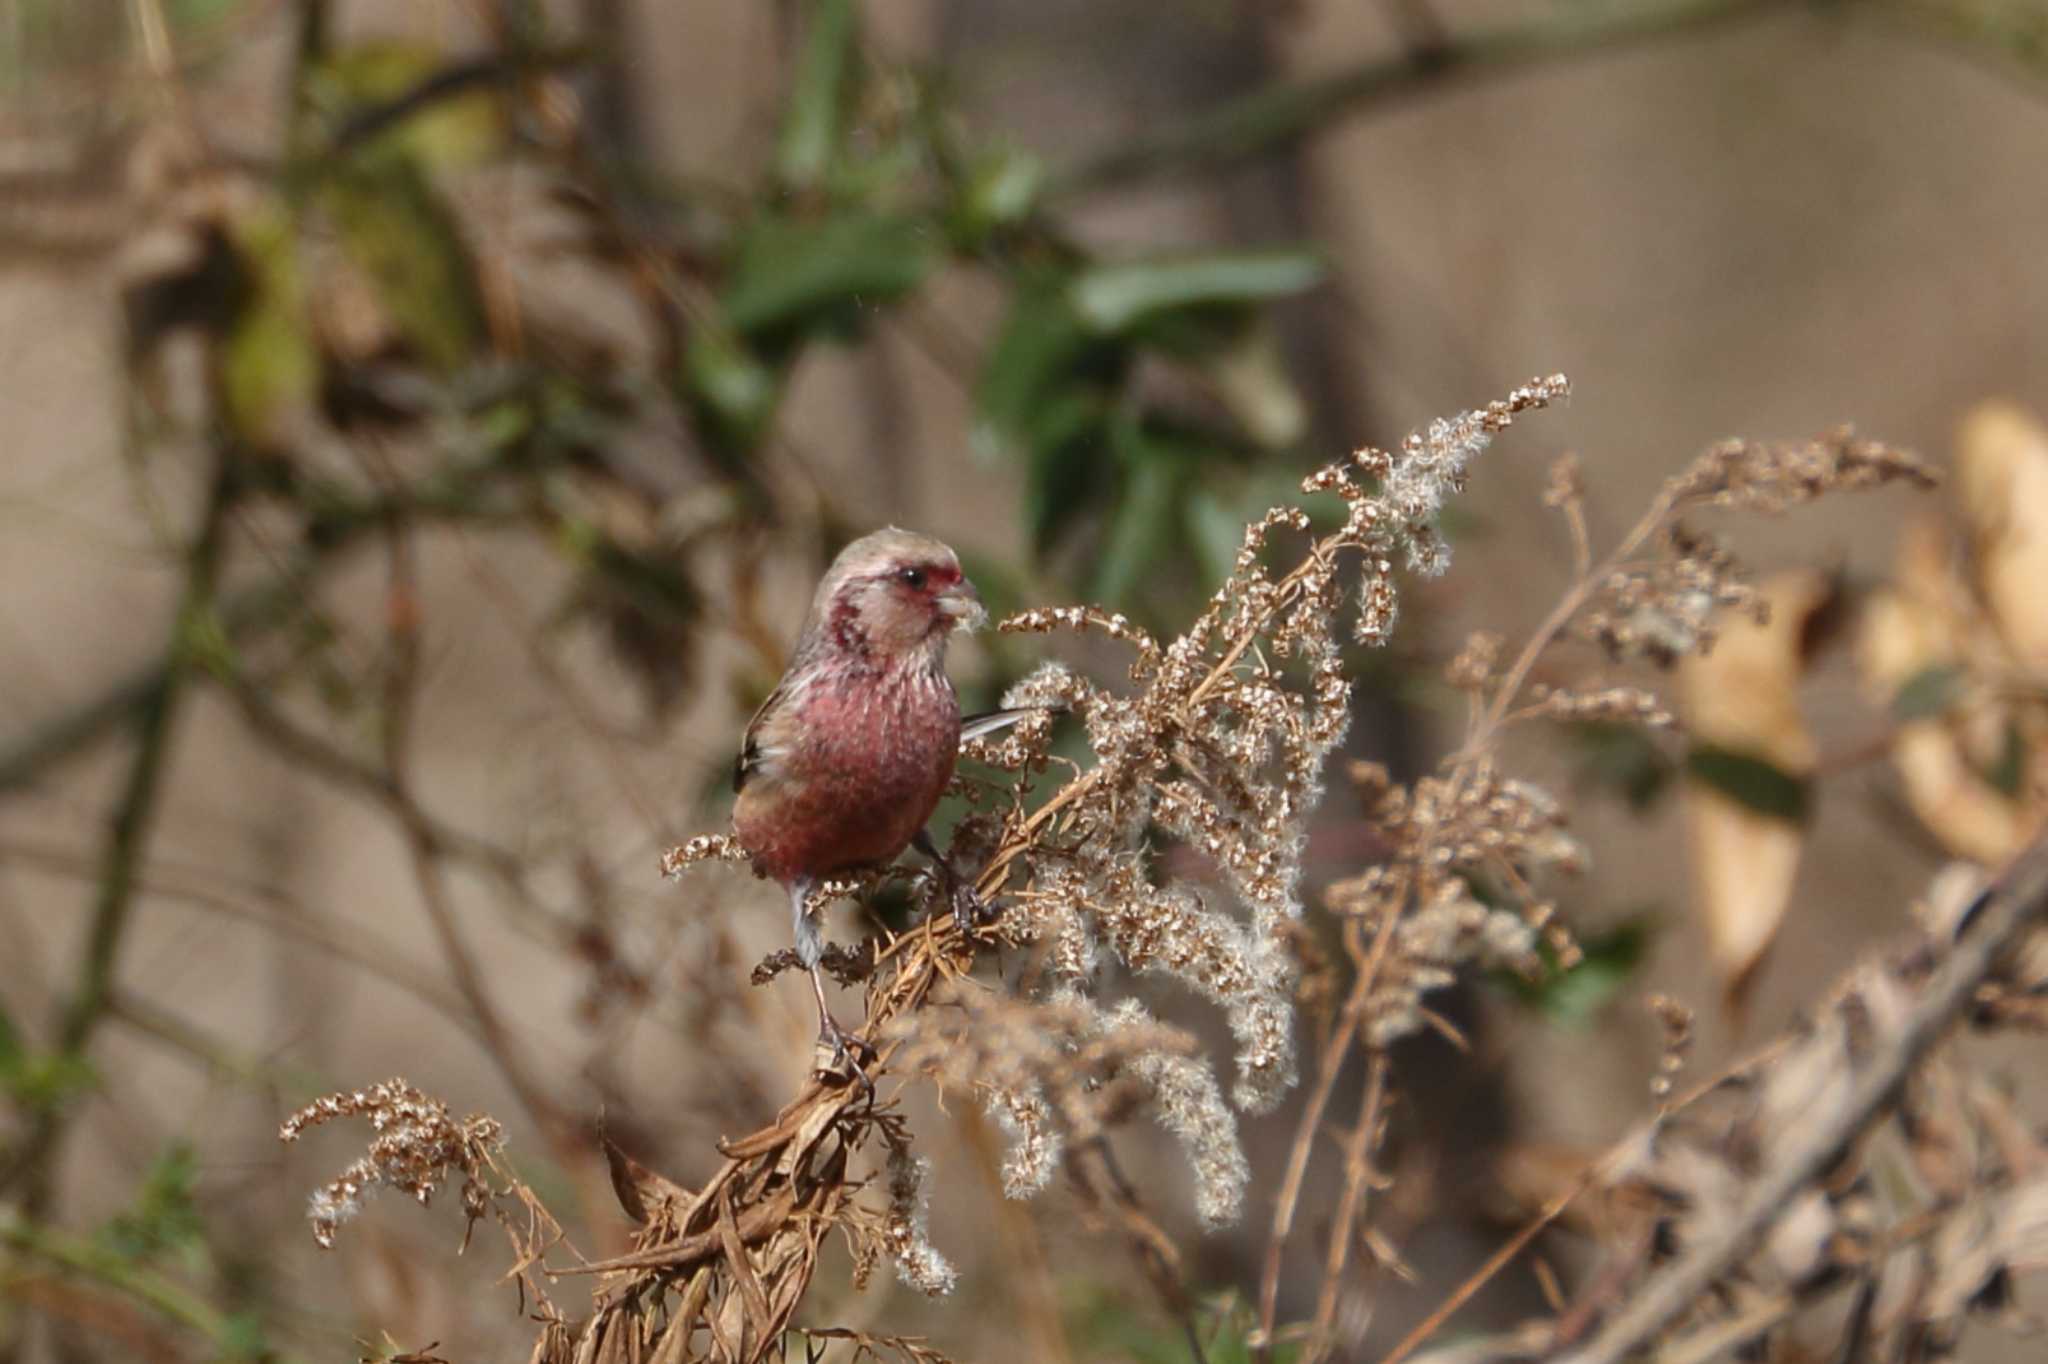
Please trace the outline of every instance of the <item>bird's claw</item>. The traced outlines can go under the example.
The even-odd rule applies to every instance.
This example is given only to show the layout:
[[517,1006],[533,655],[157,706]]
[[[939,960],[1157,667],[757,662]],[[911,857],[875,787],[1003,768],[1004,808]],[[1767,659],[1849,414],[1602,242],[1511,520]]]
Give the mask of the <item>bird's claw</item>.
[[829,1013],[821,1015],[818,1042],[831,1048],[830,1064],[817,1067],[820,1074],[839,1074],[844,1067],[860,1083],[872,1100],[876,1088],[862,1061],[874,1061],[879,1054],[872,1044],[845,1029]]
[[978,928],[990,922],[993,917],[991,909],[978,895],[972,885],[963,879],[954,878],[950,890],[951,909],[956,926],[963,936],[972,937]]

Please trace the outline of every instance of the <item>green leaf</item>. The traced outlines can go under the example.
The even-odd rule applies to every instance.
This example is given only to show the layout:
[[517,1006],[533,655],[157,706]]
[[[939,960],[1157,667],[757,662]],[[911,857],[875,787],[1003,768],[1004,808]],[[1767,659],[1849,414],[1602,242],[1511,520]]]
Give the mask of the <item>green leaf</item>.
[[1202,569],[1202,586],[1207,589],[1220,585],[1235,569],[1237,556],[1242,547],[1247,520],[1225,505],[1209,488],[1198,485],[1190,490],[1187,501],[1187,527],[1190,546]]
[[324,182],[319,201],[333,219],[346,251],[373,281],[382,307],[423,361],[445,374],[460,368],[481,348],[486,332],[483,303],[473,259],[455,217],[418,165],[408,158],[380,158],[337,173]]
[[1078,513],[1085,511],[1109,483],[1113,465],[1108,428],[1110,409],[1106,398],[1078,389],[1067,389],[1048,399],[1035,415],[1029,436],[1030,453],[1025,490],[1025,519],[1035,549],[1043,553]]
[[953,213],[955,235],[970,248],[984,241],[993,231],[1026,221],[1035,207],[1047,173],[1044,161],[1035,155],[1019,148],[997,147],[983,153],[970,168]]
[[255,449],[271,449],[285,443],[316,402],[322,382],[322,363],[314,341],[298,258],[293,218],[280,204],[264,204],[237,218],[230,230],[244,276],[244,293],[221,349],[219,378],[227,423],[239,439]]
[[777,170],[784,185],[799,189],[813,187],[822,180],[839,148],[841,114],[852,57],[856,18],[853,0],[818,0],[811,8],[805,41],[796,71],[778,147]]
[[236,0],[174,0],[169,7],[169,16],[171,24],[181,27],[196,27],[215,23],[228,16],[236,5]]
[[1687,774],[1758,813],[1797,823],[1806,817],[1810,802],[1810,783],[1804,778],[1791,774],[1761,756],[1708,744],[1695,744],[1686,756]]
[[978,418],[974,443],[983,455],[1030,441],[1033,428],[1042,425],[1042,411],[1056,389],[1081,381],[1093,388],[1105,388],[1118,368],[1113,349],[1092,335],[1073,308],[1064,277],[1049,273],[1019,280],[1009,312],[985,362],[976,387]]
[[231,1314],[223,1320],[216,1343],[223,1361],[264,1361],[274,1359],[275,1355],[268,1341],[261,1315],[251,1312]]
[[1134,419],[1122,418],[1113,424],[1112,439],[1124,471],[1124,485],[1110,519],[1095,574],[1091,599],[1113,605],[1128,603],[1141,577],[1157,563],[1174,538],[1180,493],[1186,482],[1187,464],[1167,448],[1150,441]]
[[133,1206],[104,1224],[97,1233],[100,1245],[130,1261],[145,1261],[199,1241],[204,1230],[193,1192],[197,1168],[194,1152],[188,1143],[174,1142],[158,1156],[145,1176]]
[[22,1108],[31,1111],[53,1111],[78,1094],[93,1088],[98,1082],[97,1073],[84,1057],[68,1052],[32,1052],[18,1046],[13,1051],[0,1055],[0,1089]]
[[1947,664],[1937,664],[1922,669],[1901,685],[1893,699],[1892,710],[1895,719],[1902,721],[1930,718],[1943,714],[1959,701],[1965,674],[1961,668]]
[[692,332],[682,359],[684,383],[728,450],[751,450],[769,428],[782,391],[777,375],[718,319],[703,321]]
[[[1074,1296],[1080,1299],[1068,1311],[1068,1333],[1090,1358],[1127,1361],[1131,1364],[1188,1364],[1190,1356],[1186,1327],[1133,1305],[1126,1295],[1113,1293],[1093,1282]],[[1221,1301],[1199,1305],[1193,1325],[1202,1341],[1202,1357],[1210,1364],[1250,1364],[1257,1357],[1249,1344],[1255,1319],[1249,1309],[1226,1294]],[[1299,1357],[1299,1346],[1279,1344],[1270,1352],[1275,1364],[1290,1364]]]
[[218,612],[209,605],[203,605],[185,614],[180,621],[178,645],[193,665],[218,678],[230,678],[236,670],[236,655],[231,638]]
[[1532,981],[1508,972],[1499,972],[1496,978],[1528,1005],[1538,1009],[1554,1022],[1567,1027],[1585,1027],[1627,984],[1645,958],[1651,937],[1652,912],[1644,909],[1604,932],[1581,940],[1582,959],[1568,970],[1559,967],[1553,950],[1546,943],[1540,950],[1549,969],[1543,979]]
[[2026,773],[2028,750],[2026,742],[2017,725],[2009,722],[2005,728],[2002,747],[1997,759],[1982,774],[1987,783],[2009,799],[2016,799],[2021,795]]
[[855,212],[813,221],[771,215],[755,221],[742,239],[724,297],[727,316],[741,335],[774,333],[824,315],[892,301],[921,284],[934,259],[928,226],[907,217]]
[[1231,342],[1198,360],[1198,366],[1227,410],[1250,441],[1265,450],[1281,450],[1302,440],[1308,430],[1308,404],[1291,376],[1273,327],[1256,321]]
[[1075,278],[1070,292],[1075,310],[1087,327],[1101,333],[1119,333],[1160,314],[1197,307],[1264,302],[1297,294],[1322,281],[1326,267],[1316,254],[1302,250],[1271,250],[1194,255],[1091,267]]

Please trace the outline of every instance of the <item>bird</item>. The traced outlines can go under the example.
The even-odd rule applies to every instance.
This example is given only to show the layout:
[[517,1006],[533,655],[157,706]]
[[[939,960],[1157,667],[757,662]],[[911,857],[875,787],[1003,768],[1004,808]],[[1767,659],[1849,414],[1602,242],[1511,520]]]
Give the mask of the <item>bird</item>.
[[889,526],[855,540],[838,554],[820,581],[783,676],[748,724],[734,769],[733,831],[756,875],[779,882],[790,899],[796,957],[809,973],[818,1009],[820,1040],[860,1072],[857,1044],[830,1012],[820,967],[824,939],[806,908],[810,890],[827,878],[889,863],[912,845],[931,858],[964,929],[982,912],[972,890],[934,846],[925,827],[952,777],[961,738],[1011,724],[1030,708],[991,712],[964,720],[944,661],[950,635],[983,623],[985,609],[952,548],[929,536]]

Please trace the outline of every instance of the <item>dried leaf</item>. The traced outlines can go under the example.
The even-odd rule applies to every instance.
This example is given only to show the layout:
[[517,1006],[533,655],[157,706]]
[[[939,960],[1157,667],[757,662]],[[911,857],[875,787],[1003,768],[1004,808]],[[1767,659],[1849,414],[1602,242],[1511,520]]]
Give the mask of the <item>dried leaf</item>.
[[695,1200],[690,1192],[630,1157],[613,1142],[606,1138],[604,1145],[613,1188],[623,1210],[638,1223],[647,1223],[662,1211],[664,1205],[678,1211],[689,1208]]
[[2031,671],[2048,674],[2048,596],[2041,590],[2048,581],[2048,431],[2032,415],[2011,403],[1989,402],[1974,409],[1963,422],[1956,445],[1957,491],[1971,531],[1979,589],[1997,627],[2016,660]]
[[1728,612],[1715,626],[1719,641],[1710,653],[1686,658],[1678,669],[1684,710],[1697,742],[1687,766],[1691,777],[1687,814],[1701,922],[1731,1010],[1737,1009],[1788,908],[1803,841],[1806,785],[1816,759],[1816,745],[1799,710],[1799,686],[1805,667],[1803,643],[1807,624],[1832,599],[1832,582],[1814,570],[1794,570],[1768,579],[1759,589],[1770,610],[1766,623],[1757,624],[1747,612]]

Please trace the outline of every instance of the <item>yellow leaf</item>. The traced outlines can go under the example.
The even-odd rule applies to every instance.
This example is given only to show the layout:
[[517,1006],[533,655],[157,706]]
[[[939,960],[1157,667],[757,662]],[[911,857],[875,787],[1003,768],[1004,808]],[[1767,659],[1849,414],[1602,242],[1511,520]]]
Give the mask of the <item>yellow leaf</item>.
[[[1960,458],[1959,492],[1974,533],[1986,601],[1982,605],[1963,579],[1946,525],[1930,519],[1909,527],[1900,544],[1893,585],[1874,595],[1861,614],[1857,656],[1873,704],[1899,719],[1891,750],[1905,799],[1923,825],[1953,854],[1990,866],[2005,860],[2039,826],[2042,814],[2001,790],[1986,777],[2015,733],[2025,743],[2034,728],[1981,682],[1987,670],[1994,676],[2010,667],[2016,641],[2008,621],[2019,619],[1990,603],[1994,581],[2019,559],[2025,540],[2016,529],[2032,512],[2003,515],[1996,503],[2014,487],[2013,468],[2024,461],[2018,450],[2022,419],[2010,409],[1985,407],[1967,423],[1965,440],[1976,444],[1975,454]],[[1900,703],[1909,689],[1942,672],[1951,675],[1953,702],[1927,713]],[[2021,595],[2009,581],[2003,590],[2015,598]]]
[[[1679,670],[1681,703],[1698,753],[1716,755],[1717,767],[1694,764],[1695,776],[1723,769],[1731,758],[1802,784],[1812,776],[1818,749],[1799,709],[1799,686],[1805,667],[1801,640],[1809,620],[1832,598],[1832,585],[1827,576],[1808,569],[1777,574],[1760,586],[1771,613],[1763,626],[1741,613],[1717,622],[1718,640],[1710,653],[1685,659]],[[1700,921],[1711,957],[1722,978],[1729,1010],[1737,1011],[1756,970],[1780,928],[1790,903],[1803,841],[1802,823],[1738,798],[1727,786],[1696,779],[1688,783],[1686,814]]]
[[2032,415],[2009,403],[1989,401],[1968,414],[1959,433],[1956,454],[1958,492],[1970,526],[1982,597],[2015,659],[2025,670],[2048,677],[2048,432]]

